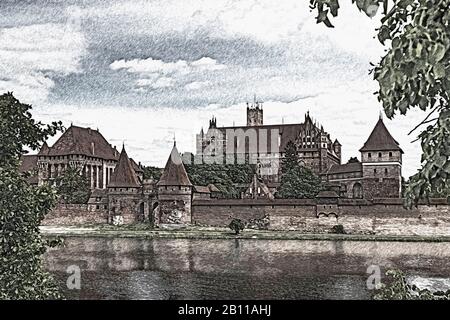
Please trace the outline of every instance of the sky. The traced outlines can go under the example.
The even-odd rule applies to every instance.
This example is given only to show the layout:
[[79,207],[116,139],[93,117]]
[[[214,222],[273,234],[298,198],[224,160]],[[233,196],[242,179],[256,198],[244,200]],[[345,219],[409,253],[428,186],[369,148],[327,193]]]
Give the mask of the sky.
[[[374,94],[378,87],[369,72],[371,63],[379,62],[386,49],[375,39],[380,16],[369,18],[346,1],[342,1],[339,16],[333,22],[333,29],[315,23],[315,12],[310,11],[307,0],[189,0],[133,0],[1,0],[0,5],[0,92],[12,91],[21,102],[32,104],[34,118],[46,123],[60,119],[66,127],[71,124],[99,129],[106,139],[119,147],[124,143],[130,156],[146,165],[163,166],[169,155],[175,137],[180,151],[195,152],[195,136],[202,128],[207,129],[209,119],[215,115],[218,126],[243,125],[246,121],[245,103],[255,96],[264,103],[264,124],[303,122],[306,111],[342,144],[343,162],[352,156],[359,156],[359,151],[380,117],[381,106]],[[403,174],[406,178],[415,173],[420,164],[420,143],[410,143],[416,138],[407,134],[425,115],[420,111],[409,111],[407,115],[385,120],[386,125],[404,151]],[[58,137],[52,137],[49,145]]]

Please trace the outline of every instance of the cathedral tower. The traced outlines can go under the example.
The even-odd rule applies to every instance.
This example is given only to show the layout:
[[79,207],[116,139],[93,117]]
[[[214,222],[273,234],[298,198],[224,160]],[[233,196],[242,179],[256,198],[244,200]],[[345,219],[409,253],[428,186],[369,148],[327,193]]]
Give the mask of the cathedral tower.
[[253,104],[251,104],[247,103],[247,126],[262,126],[263,124],[263,107],[262,102],[257,102],[255,97]]

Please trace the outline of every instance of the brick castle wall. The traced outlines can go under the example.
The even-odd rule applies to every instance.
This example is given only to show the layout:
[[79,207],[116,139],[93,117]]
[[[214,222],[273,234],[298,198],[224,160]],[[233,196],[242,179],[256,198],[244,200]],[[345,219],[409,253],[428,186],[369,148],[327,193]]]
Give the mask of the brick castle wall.
[[93,207],[86,204],[58,204],[45,218],[42,223],[42,225],[67,225],[90,224],[94,224],[107,223],[108,213],[107,209],[95,209],[95,206]]
[[304,232],[314,232],[319,233],[330,232],[334,225],[342,224],[348,233],[359,234],[406,235],[450,235],[450,205],[444,200],[429,205],[421,204],[416,208],[409,210],[403,208],[401,199],[382,199],[371,202],[363,200],[350,200],[340,201],[338,206],[334,205],[332,211],[338,211],[337,215],[331,214],[318,216],[314,200],[300,200],[290,201],[282,200],[245,202],[241,200],[222,200],[214,202],[194,201],[193,208],[193,223],[201,225],[222,226],[227,226],[233,217],[248,221],[254,219],[261,219],[268,215],[270,222],[268,228],[272,230],[294,230]]

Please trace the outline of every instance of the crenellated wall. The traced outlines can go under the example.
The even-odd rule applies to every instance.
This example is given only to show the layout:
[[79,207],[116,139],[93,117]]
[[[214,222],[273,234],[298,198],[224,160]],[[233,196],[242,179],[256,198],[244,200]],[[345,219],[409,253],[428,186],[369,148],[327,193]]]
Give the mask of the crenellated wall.
[[312,232],[319,233],[330,232],[333,226],[341,224],[348,233],[359,234],[408,235],[450,235],[450,206],[445,199],[432,199],[431,204],[421,204],[416,208],[410,210],[403,208],[402,199],[379,199],[371,201],[363,200],[341,200],[335,204],[316,204],[315,200],[281,200],[277,199],[272,201],[260,200],[247,201],[243,200],[193,201],[193,224],[219,226],[227,226],[233,217],[246,221],[268,217],[270,222],[268,228],[272,230],[294,230],[304,232]]
[[96,209],[95,206],[90,206],[86,204],[58,204],[50,213],[46,215],[44,221],[43,219],[42,225],[69,225],[88,224],[92,224],[107,223],[108,215],[108,210],[103,208],[99,209]]

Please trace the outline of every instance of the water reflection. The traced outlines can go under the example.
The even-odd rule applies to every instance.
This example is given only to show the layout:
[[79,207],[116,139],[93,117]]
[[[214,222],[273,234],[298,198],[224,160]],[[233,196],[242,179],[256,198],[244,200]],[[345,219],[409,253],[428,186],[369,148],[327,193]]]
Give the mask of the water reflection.
[[152,239],[100,238],[67,238],[64,247],[50,250],[46,255],[47,268],[54,273],[64,286],[67,276],[65,272],[70,265],[78,265],[82,271],[82,287],[80,291],[66,291],[67,298],[94,299],[368,299],[372,293],[366,289],[366,268],[373,263],[379,265],[384,273],[385,268],[398,267],[412,275],[450,278],[449,262],[450,248],[447,243],[326,241],[272,240],[224,240]]

